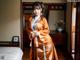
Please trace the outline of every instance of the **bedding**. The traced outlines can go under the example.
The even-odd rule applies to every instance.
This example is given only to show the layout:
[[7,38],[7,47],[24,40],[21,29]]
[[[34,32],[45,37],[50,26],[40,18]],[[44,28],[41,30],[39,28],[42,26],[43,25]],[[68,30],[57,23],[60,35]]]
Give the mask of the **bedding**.
[[0,60],[22,60],[23,53],[21,49],[22,48],[16,47],[0,47]]

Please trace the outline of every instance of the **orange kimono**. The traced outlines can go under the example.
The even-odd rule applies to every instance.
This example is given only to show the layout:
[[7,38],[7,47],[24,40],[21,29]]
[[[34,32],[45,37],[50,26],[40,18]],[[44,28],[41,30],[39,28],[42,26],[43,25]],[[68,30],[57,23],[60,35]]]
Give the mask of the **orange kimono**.
[[[39,35],[38,42],[38,46],[37,47],[35,46],[37,50],[37,60],[44,60],[44,47],[45,49],[46,60],[58,60],[58,58],[55,47],[51,38],[49,34],[49,27],[47,21],[45,17],[41,16],[39,21],[37,25],[37,29],[36,29],[40,34]],[[27,31],[29,35],[31,35],[32,30],[33,31],[31,27],[32,17],[32,15],[28,20],[27,26],[28,24],[27,29]],[[32,50],[31,48],[30,55],[30,60],[34,60],[32,59],[33,53],[32,55]],[[35,41],[36,41],[34,37],[33,41],[34,39],[34,43],[35,45]],[[30,37],[30,41],[32,38]],[[44,45],[44,46],[43,47],[43,45]]]

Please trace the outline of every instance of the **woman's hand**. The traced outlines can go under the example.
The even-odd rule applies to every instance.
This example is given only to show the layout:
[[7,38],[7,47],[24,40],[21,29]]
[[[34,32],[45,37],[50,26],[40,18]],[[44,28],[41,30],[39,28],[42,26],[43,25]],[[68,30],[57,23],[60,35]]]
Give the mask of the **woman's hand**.
[[40,34],[39,32],[35,30],[36,31],[32,31],[29,36],[30,40],[37,36],[41,35]]
[[29,35],[30,40],[32,40],[35,36],[33,32],[32,31]]

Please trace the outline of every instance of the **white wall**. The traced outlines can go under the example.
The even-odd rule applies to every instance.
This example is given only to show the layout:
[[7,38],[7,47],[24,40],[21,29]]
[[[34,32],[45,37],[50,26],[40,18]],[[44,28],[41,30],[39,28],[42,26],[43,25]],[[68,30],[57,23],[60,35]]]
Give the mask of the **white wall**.
[[22,0],[22,2],[32,2],[39,1],[47,3],[64,3],[68,0]]
[[0,0],[0,41],[11,41],[13,35],[14,36],[20,36],[20,0]]

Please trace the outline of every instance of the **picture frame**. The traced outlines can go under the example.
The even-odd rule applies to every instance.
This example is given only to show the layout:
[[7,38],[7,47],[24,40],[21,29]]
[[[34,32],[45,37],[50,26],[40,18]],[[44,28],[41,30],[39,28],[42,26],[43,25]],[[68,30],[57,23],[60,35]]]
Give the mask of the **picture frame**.
[[12,38],[12,42],[17,43],[19,42],[19,36],[13,36]]

